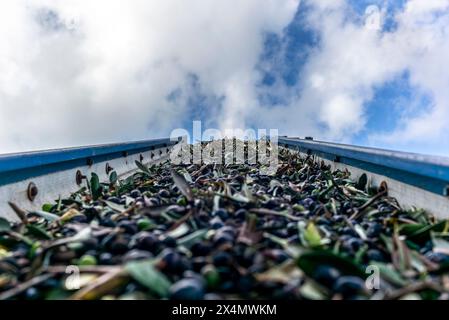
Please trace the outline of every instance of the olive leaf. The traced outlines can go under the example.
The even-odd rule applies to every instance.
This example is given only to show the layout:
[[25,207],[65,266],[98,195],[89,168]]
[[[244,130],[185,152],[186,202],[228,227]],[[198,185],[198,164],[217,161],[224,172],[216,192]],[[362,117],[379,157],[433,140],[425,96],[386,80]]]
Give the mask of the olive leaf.
[[176,239],[181,237],[188,233],[190,230],[187,223],[181,223],[179,226],[172,230],[168,232],[167,231],[167,235]]
[[39,226],[35,225],[28,224],[26,227],[27,227],[27,230],[28,234],[32,235],[37,238],[40,239],[45,239],[49,240],[53,239],[53,236],[50,234],[43,228]]
[[91,177],[90,182],[92,196],[94,200],[96,200],[100,197],[102,193],[102,188],[99,179],[98,175],[95,173],[91,173]]
[[1,217],[0,218],[0,232],[10,231],[11,230],[11,226],[9,222],[5,219]]
[[339,270],[341,274],[346,275],[350,275],[357,276],[363,278],[367,277],[363,269],[351,259],[338,255],[330,251],[322,250],[314,250],[301,254],[297,261],[297,265],[303,270],[306,275],[313,277],[316,269],[320,266],[325,265],[329,265]]
[[58,220],[60,217],[57,215],[49,212],[43,211],[34,211],[30,213],[30,214],[39,216],[50,222],[52,222]]
[[132,278],[158,295],[159,297],[164,298],[168,297],[169,291],[171,284],[167,277],[159,271],[154,267],[154,259],[149,260],[133,261],[126,264],[125,269],[130,275]]
[[199,229],[201,230],[197,230],[181,238],[177,241],[178,245],[187,247],[188,248],[189,248],[196,242],[200,239],[204,238],[204,237],[208,231],[207,229]]
[[109,180],[111,184],[115,184],[117,182],[118,178],[116,171],[112,171],[109,176]]
[[46,203],[42,205],[42,210],[46,212],[51,212],[51,211],[53,207],[53,205],[49,203]]
[[367,177],[367,176],[364,172],[359,178],[356,185],[354,186],[358,189],[364,191],[368,180]]
[[321,236],[318,230],[313,222],[310,222],[307,226],[304,231],[304,238],[311,247],[317,246],[321,245]]
[[135,162],[136,166],[140,169],[139,170],[148,175],[151,175],[151,171],[149,170],[147,166],[140,162],[141,161],[136,160]]
[[186,197],[188,201],[193,201],[193,194],[191,189],[184,177],[182,176],[174,170],[171,170],[171,174],[174,182],[182,194]]

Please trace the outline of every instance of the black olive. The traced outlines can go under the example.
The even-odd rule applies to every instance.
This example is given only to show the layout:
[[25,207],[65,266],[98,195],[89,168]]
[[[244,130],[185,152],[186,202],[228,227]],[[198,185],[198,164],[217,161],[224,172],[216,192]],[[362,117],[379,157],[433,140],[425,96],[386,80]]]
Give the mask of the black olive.
[[139,249],[148,251],[154,253],[155,253],[160,249],[161,245],[161,243],[157,236],[149,232],[143,231],[142,231],[135,235],[135,247]]
[[119,204],[121,203],[121,199],[117,197],[113,196],[109,197],[108,196],[107,200],[114,203]]
[[170,192],[166,189],[161,189],[160,191],[159,189],[158,195],[161,197],[165,198],[169,198],[170,196]]
[[212,248],[210,244],[209,243],[201,242],[197,242],[192,245],[191,250],[193,256],[205,256],[209,254],[211,252]]
[[183,279],[175,283],[171,286],[169,291],[170,299],[175,300],[203,300],[205,292],[203,283],[194,278],[189,278],[187,279]]
[[35,300],[40,299],[40,294],[38,290],[34,287],[29,287],[25,292],[25,299],[30,300]]
[[383,254],[380,250],[374,249],[369,249],[366,253],[366,257],[368,261],[372,261],[387,262],[387,259],[384,253]]
[[314,273],[313,278],[319,283],[329,288],[332,288],[337,280],[340,276],[340,272],[336,269],[330,266],[326,265],[321,265],[323,266],[318,266]]
[[136,198],[134,199],[141,197],[141,195],[142,195],[140,191],[136,189],[135,189],[131,191],[129,195],[131,196],[129,197]]
[[234,217],[239,220],[244,220],[246,218],[247,210],[240,208],[242,209],[238,209],[234,214]]
[[228,266],[232,264],[233,258],[229,253],[221,251],[222,252],[217,252],[213,257],[213,264],[218,267],[223,266]]
[[113,255],[111,253],[107,252],[104,252],[100,254],[98,260],[99,265],[109,265],[113,264]]
[[166,246],[167,247],[176,248],[177,244],[177,243],[176,239],[170,236],[165,236],[162,240],[162,245]]
[[212,214],[212,216],[218,216],[222,221],[226,221],[229,217],[229,215],[227,211],[225,209],[221,208],[217,210],[215,210]]
[[134,234],[138,232],[138,227],[136,222],[128,220],[123,220],[117,223],[117,227],[121,228],[124,232],[130,234]]
[[382,231],[382,225],[379,223],[375,223],[374,221],[368,228],[366,232],[367,237],[371,238],[375,238],[379,236]]
[[365,288],[365,283],[361,278],[353,276],[343,276],[339,278],[338,278],[333,287],[333,291],[340,294],[344,297],[346,298],[350,298],[354,296],[364,292]]
[[118,254],[122,254],[126,253],[129,249],[128,245],[130,240],[122,236],[119,236],[110,243],[109,250],[111,253]]

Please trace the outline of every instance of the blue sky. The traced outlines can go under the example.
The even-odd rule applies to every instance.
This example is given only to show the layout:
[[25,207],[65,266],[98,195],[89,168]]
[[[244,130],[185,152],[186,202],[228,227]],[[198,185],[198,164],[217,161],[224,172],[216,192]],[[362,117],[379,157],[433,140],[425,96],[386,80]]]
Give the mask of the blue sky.
[[93,1],[5,0],[0,5],[0,152],[7,152],[142,139],[166,136],[175,128],[192,129],[192,120],[202,120],[203,128],[234,129],[259,128],[278,129],[280,134],[314,137],[325,140],[449,156],[449,67],[446,62],[449,52],[449,0],[247,0],[243,1],[219,0],[212,2],[201,0],[138,1],[125,7],[119,0],[97,0]]

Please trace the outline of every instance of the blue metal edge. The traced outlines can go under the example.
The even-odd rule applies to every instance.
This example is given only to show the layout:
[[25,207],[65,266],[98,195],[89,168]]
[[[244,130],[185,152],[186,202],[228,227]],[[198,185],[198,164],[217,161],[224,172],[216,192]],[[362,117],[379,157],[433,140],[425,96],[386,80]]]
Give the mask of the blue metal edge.
[[150,140],[89,146],[59,149],[0,155],[0,185],[3,185],[50,173],[68,169],[79,166],[87,165],[87,159],[91,159],[95,163],[118,158],[122,156],[140,153],[162,147],[171,146],[179,142],[168,138]]
[[279,137],[278,140],[280,145],[299,148],[301,152],[313,154],[332,161],[336,161],[362,169],[371,172],[390,177],[390,178],[442,195],[447,196],[449,184],[449,158],[429,156],[419,154],[402,152],[373,148],[355,146],[294,138]]

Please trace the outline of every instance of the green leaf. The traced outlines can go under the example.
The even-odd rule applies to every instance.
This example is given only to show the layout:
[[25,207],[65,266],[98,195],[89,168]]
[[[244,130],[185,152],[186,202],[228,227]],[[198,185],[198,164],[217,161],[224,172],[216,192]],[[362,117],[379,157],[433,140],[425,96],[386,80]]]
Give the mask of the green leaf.
[[312,221],[307,226],[304,232],[304,238],[311,247],[313,247],[321,245],[321,236],[318,230]]
[[420,228],[416,227],[408,227],[402,226],[399,233],[407,235],[407,239],[408,239],[418,244],[423,244],[431,239],[431,231],[435,231],[439,232],[443,231],[446,225],[446,221],[442,221],[432,225],[420,225]]
[[171,284],[167,277],[159,271],[154,267],[154,259],[149,260],[133,261],[126,264],[125,269],[131,276],[135,280],[155,293],[162,298],[167,298]]
[[187,198],[188,201],[193,201],[193,194],[191,189],[184,177],[182,176],[174,170],[171,170],[171,172],[172,178],[175,184],[183,195]]
[[373,261],[369,263],[374,266],[378,267],[381,277],[387,281],[393,284],[400,286],[405,286],[407,285],[407,281],[402,277],[400,273],[397,272],[394,268],[387,264]]
[[109,177],[110,182],[111,184],[115,184],[117,182],[118,178],[116,171],[112,171]]
[[181,238],[177,241],[178,245],[181,245],[186,247],[189,248],[196,242],[204,237],[208,231],[207,229],[202,229],[195,231]]
[[350,275],[357,276],[363,278],[367,277],[364,270],[352,260],[333,253],[329,251],[321,250],[314,250],[301,254],[297,261],[298,266],[303,270],[306,275],[313,277],[315,272],[318,267],[324,265],[328,265],[333,267],[340,271],[341,274],[346,275]]
[[92,196],[94,200],[96,200],[100,197],[102,193],[101,189],[102,189],[99,179],[98,175],[95,173],[91,173],[91,177],[90,182]]
[[141,161],[136,160],[135,163],[138,168],[144,173],[148,175],[151,175],[151,173],[147,166],[140,162]]
[[59,219],[59,216],[55,214],[49,212],[43,211],[33,211],[31,214],[39,216],[50,222],[51,222],[55,221]]
[[51,211],[53,207],[53,205],[48,203],[46,203],[42,205],[42,210],[46,212],[51,212]]
[[29,234],[39,239],[43,239],[50,240],[54,238],[43,228],[39,226],[28,224],[27,226],[27,230]]
[[107,200],[104,200],[104,202],[107,206],[115,211],[119,212],[120,213],[124,211],[125,211],[125,206],[118,204],[115,203]]
[[355,187],[360,190],[365,190],[365,186],[366,186],[368,179],[367,180],[367,176],[364,172],[359,178],[357,184],[356,183]]
[[172,230],[167,232],[167,235],[171,237],[176,239],[181,237],[188,233],[190,230],[190,229],[187,224],[188,223],[182,223],[176,228]]
[[10,231],[11,230],[11,226],[9,222],[5,219],[1,217],[0,218],[0,232]]

